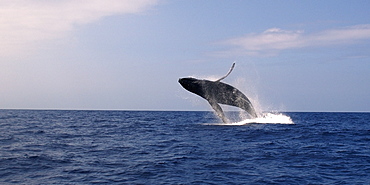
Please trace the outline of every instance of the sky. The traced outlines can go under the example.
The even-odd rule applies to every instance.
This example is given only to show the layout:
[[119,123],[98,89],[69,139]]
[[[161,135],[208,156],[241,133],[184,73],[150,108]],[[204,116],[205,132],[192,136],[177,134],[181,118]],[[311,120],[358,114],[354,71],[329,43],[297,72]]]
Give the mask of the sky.
[[64,0],[53,1],[33,0],[1,0],[0,8],[0,109],[52,109],[107,110],[212,110],[206,101],[182,88],[178,82],[178,78],[190,76],[203,79],[216,79],[226,74],[234,61],[236,65],[234,71],[223,81],[236,87],[249,97],[256,108],[261,111],[370,111],[370,0],[333,0],[319,1],[303,0],[299,1],[291,0],[233,0],[229,1],[213,0]]

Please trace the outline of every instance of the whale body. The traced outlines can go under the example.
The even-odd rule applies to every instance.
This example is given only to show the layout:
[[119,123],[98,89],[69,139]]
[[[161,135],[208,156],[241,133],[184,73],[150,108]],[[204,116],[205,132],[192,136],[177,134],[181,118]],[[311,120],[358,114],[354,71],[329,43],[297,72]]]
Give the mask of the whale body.
[[227,75],[223,77],[216,81],[214,81],[192,78],[193,77],[181,78],[179,79],[179,83],[187,90],[207,100],[212,107],[216,112],[219,117],[221,118],[224,123],[227,123],[228,121],[222,109],[218,103],[233,106],[238,107],[244,110],[249,113],[252,118],[256,118],[257,116],[256,112],[252,104],[248,98],[240,91],[236,88],[228,84],[221,82],[221,80],[225,78],[229,75],[233,68],[235,64],[234,63],[232,67]]

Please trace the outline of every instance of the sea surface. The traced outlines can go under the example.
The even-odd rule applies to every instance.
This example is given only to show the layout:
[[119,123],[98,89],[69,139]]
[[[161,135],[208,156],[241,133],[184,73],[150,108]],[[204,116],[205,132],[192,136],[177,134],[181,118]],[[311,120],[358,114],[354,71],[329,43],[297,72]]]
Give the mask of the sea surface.
[[[263,119],[238,121],[230,124],[221,124],[218,118],[212,112],[152,111],[80,111],[58,110],[0,110],[0,184],[339,184],[370,184],[370,113],[322,113],[306,112],[264,113]],[[238,113],[229,112],[228,116],[238,119]]]

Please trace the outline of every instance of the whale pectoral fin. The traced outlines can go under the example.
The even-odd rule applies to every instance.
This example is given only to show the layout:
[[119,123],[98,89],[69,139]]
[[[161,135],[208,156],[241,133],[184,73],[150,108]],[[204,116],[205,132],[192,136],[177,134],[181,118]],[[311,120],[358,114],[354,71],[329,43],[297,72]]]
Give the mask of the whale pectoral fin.
[[232,65],[232,66],[227,74],[219,79],[214,82],[219,82],[224,79],[231,73],[235,66],[235,61]]
[[212,107],[216,112],[219,118],[220,117],[224,123],[228,123],[228,121],[222,109],[217,103],[218,102],[210,101],[209,102]]

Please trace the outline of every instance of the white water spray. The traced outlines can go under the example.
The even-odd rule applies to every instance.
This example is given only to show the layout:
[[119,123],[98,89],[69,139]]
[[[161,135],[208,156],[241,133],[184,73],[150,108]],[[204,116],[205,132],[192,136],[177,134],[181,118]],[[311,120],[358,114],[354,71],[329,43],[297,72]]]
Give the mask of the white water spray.
[[249,98],[252,103],[255,109],[258,116],[257,118],[250,118],[248,114],[243,110],[239,109],[239,114],[235,120],[229,123],[220,123],[215,125],[229,125],[233,126],[251,124],[251,123],[264,124],[294,124],[294,123],[290,117],[281,113],[276,111],[268,112],[263,112],[263,107],[265,107],[261,105],[257,95],[253,96],[255,97]]
[[289,116],[287,116],[281,113],[262,113],[259,117],[251,119],[245,119],[241,121],[237,122],[225,123],[217,123],[205,124],[208,125],[223,125],[236,126],[249,124],[253,123],[260,124],[294,124],[294,123]]

